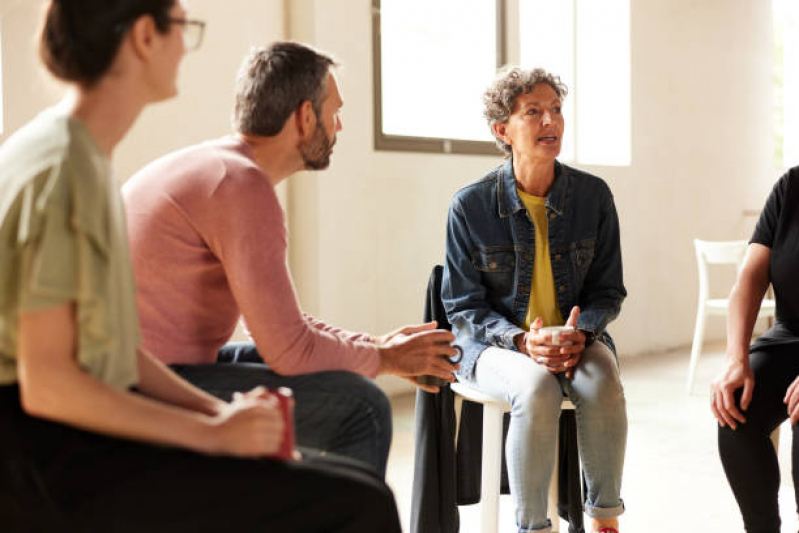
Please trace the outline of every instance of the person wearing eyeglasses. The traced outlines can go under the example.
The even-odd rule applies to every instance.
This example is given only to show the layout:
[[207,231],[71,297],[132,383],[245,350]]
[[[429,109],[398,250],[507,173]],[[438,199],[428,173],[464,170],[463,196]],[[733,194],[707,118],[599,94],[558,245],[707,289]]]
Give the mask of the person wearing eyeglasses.
[[[548,533],[552,528],[547,516],[547,494],[553,470],[559,419],[564,393],[574,404],[585,483],[584,508],[595,532],[617,533],[624,508],[620,493],[627,432],[626,406],[614,346],[606,327],[619,314],[626,292],[623,282],[619,224],[612,193],[603,179],[558,162],[564,130],[563,104],[568,90],[558,76],[539,68],[527,70],[511,66],[502,71],[484,93],[484,115],[506,162],[457,192],[449,205],[442,301],[464,353],[457,379],[511,405],[510,422],[505,451],[518,531]],[[546,333],[541,327],[564,327],[560,333]]]
[[[385,472],[392,432],[390,403],[373,379],[377,374],[392,373],[415,381],[418,375],[431,374],[452,382],[455,366],[443,357],[455,355],[451,332],[435,329],[435,323],[404,327],[380,337],[341,330],[301,311],[287,264],[288,228],[274,187],[297,171],[327,169],[341,123],[340,112],[343,102],[330,57],[300,43],[280,42],[254,49],[244,61],[237,78],[233,134],[166,155],[137,172],[123,187],[145,346],[190,382],[224,399],[256,385],[291,387],[296,398],[297,443],[368,463],[382,476]],[[226,344],[242,315],[254,342]]]
[[274,458],[284,443],[284,419],[277,400],[256,388],[225,403],[180,379],[142,347],[122,200],[114,184],[109,162],[117,146],[145,106],[176,95],[176,75],[186,48],[200,44],[203,23],[188,19],[182,4],[173,0],[51,0],[47,3],[40,43],[41,59],[52,74],[69,86],[65,99],[17,131],[0,148],[0,528],[3,532],[52,531],[138,533],[236,531],[401,531],[392,493],[379,477],[358,465],[321,458],[300,460]]

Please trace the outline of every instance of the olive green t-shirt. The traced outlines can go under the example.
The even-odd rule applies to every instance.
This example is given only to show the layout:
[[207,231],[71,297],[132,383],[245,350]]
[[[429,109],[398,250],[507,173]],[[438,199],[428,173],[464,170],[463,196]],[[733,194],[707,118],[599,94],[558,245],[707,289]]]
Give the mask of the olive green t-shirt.
[[78,121],[53,108],[42,113],[12,136],[0,148],[0,386],[17,382],[19,318],[22,313],[72,302],[76,305],[76,358],[81,367],[101,381],[118,388],[128,388],[138,381],[136,350],[140,337],[135,301],[135,287],[128,250],[123,206],[108,163],[85,128]]

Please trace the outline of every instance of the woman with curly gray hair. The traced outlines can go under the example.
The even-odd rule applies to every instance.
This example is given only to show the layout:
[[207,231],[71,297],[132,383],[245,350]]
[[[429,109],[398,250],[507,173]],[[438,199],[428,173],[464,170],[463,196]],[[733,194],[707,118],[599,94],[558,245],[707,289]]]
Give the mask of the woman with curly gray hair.
[[[558,162],[564,128],[562,105],[568,90],[558,77],[543,70],[511,68],[503,72],[484,94],[485,115],[498,145],[505,153],[508,161],[456,193],[449,209],[445,266],[442,294],[447,313],[464,353],[457,379],[511,404],[511,421],[506,446],[508,470],[519,532],[548,532],[551,528],[546,511],[549,482],[553,472],[560,407],[565,393],[575,404],[579,446],[586,480],[585,508],[595,532],[618,533],[618,516],[625,510],[620,494],[627,428],[626,409],[614,344],[605,326],[617,316],[626,293],[623,283],[618,220],[611,191],[602,179]],[[562,326],[559,332],[546,331],[544,327]]]

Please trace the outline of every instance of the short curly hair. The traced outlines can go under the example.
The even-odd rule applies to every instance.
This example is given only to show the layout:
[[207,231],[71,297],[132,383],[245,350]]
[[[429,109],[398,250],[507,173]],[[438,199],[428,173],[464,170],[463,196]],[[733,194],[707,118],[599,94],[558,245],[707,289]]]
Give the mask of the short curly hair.
[[484,109],[483,113],[495,138],[495,142],[508,158],[511,154],[511,147],[495,135],[493,127],[495,123],[506,123],[513,111],[516,99],[519,95],[531,92],[537,84],[546,83],[554,90],[560,100],[564,100],[568,93],[568,89],[558,76],[540,68],[525,70],[511,65],[500,71],[492,84],[488,87],[483,96]]

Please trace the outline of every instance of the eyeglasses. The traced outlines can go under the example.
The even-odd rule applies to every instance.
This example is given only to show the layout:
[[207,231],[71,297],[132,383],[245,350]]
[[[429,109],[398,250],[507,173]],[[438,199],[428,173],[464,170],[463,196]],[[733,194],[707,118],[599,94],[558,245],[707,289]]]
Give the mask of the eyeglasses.
[[198,49],[202,42],[206,23],[204,21],[181,18],[169,18],[168,21],[171,24],[178,24],[182,26],[183,32],[184,45],[187,51],[192,51]]

